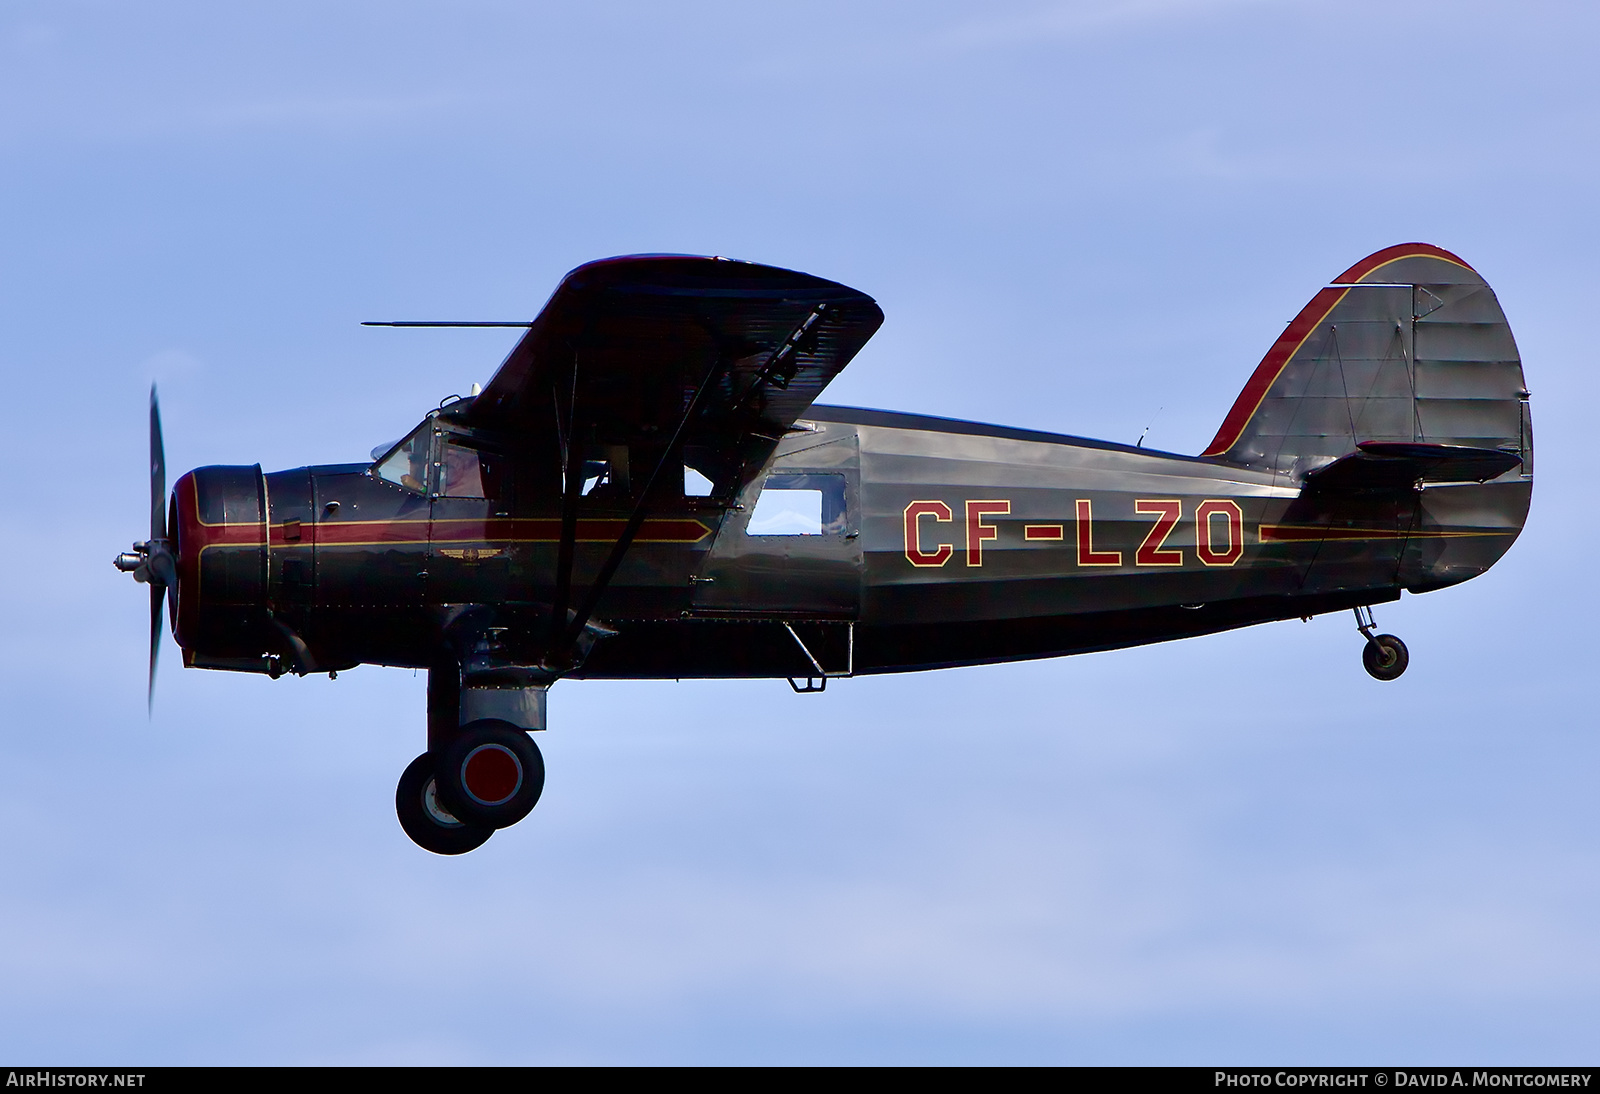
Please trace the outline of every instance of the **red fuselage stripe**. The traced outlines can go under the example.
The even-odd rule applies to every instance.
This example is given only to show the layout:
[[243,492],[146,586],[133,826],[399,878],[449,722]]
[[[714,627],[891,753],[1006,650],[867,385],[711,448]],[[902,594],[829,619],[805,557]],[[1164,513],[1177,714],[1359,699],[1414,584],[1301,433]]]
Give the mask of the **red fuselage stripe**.
[[1447,538],[1504,535],[1516,535],[1516,531],[1495,529],[1475,530],[1416,530],[1406,531],[1391,529],[1336,527],[1317,525],[1286,525],[1262,524],[1257,531],[1260,542],[1311,542],[1369,540]]
[[[439,520],[353,521],[298,525],[298,538],[288,538],[285,522],[276,522],[267,529],[270,547],[413,546],[447,543],[556,543],[561,539],[561,520],[554,518],[467,518]],[[694,544],[704,540],[712,531],[698,520],[669,518],[646,519],[635,538],[637,542]],[[200,525],[194,536],[199,548],[262,545],[262,524],[250,523]],[[578,521],[576,541],[584,543],[614,543],[627,523],[622,519],[592,519]]]

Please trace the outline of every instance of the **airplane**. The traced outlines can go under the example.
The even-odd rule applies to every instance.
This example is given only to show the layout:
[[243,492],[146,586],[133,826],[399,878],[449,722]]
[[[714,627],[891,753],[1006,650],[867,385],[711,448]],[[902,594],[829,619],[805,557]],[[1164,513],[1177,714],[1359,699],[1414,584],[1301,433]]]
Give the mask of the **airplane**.
[[400,777],[395,806],[403,831],[428,852],[460,855],[529,814],[544,787],[544,762],[530,732],[546,729],[547,688],[568,679],[771,678],[814,693],[834,679],[1108,650],[1332,612],[1354,611],[1367,673],[1393,681],[1410,663],[1404,642],[1376,631],[1372,606],[1457,584],[1489,569],[1520,534],[1530,505],[1533,457],[1529,398],[1512,332],[1491,288],[1467,262],[1435,246],[1411,242],[1363,258],[1318,292],[1269,349],[1200,455],[975,422],[815,403],[884,320],[870,296],[820,277],[725,258],[648,255],[596,260],[569,272],[535,320],[526,331],[481,392],[447,399],[370,461],[263,473],[259,465],[197,467],[167,491],[159,408],[151,388],[151,534],[114,563],[150,586],[150,687],[166,609],[186,667],[296,676],[373,664],[427,669],[427,747]]

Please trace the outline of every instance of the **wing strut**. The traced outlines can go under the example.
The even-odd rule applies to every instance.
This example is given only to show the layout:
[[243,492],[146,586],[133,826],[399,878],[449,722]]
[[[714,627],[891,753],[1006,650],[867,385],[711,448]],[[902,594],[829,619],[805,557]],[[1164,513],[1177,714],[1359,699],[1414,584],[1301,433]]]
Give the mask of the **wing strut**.
[[561,419],[562,401],[557,384],[552,383],[558,437],[561,447],[563,482],[561,532],[558,550],[555,594],[552,609],[550,633],[554,638],[550,651],[549,661],[554,665],[566,647],[561,637],[570,601],[578,512],[584,470],[583,449],[576,434],[576,407],[578,354],[575,348],[571,358],[570,384],[566,400],[566,419],[564,427]]
[[[551,651],[551,664],[564,663],[581,636],[600,599],[619,567],[643,523],[651,497],[665,469],[681,462],[681,452],[687,428],[699,411],[705,396],[724,365],[721,351],[715,354],[682,415],[664,452],[652,470],[620,535],[573,617]],[[576,465],[581,475],[582,462],[569,456],[567,481],[570,489]],[[566,600],[562,594],[570,588],[570,548],[565,573],[566,580],[558,590],[558,599]],[[576,500],[569,494],[568,503],[571,507],[575,534]],[[569,536],[564,513],[563,544],[565,549]],[[565,614],[565,603],[561,603],[561,612]],[[576,446],[569,443],[569,452]]]
[[801,347],[805,338],[813,333],[812,328],[823,316],[829,307],[825,302],[815,306],[804,320],[792,331],[779,348],[770,354],[763,367],[734,405],[734,410],[743,409],[764,385],[771,384],[781,389],[787,389],[796,371],[795,351]]

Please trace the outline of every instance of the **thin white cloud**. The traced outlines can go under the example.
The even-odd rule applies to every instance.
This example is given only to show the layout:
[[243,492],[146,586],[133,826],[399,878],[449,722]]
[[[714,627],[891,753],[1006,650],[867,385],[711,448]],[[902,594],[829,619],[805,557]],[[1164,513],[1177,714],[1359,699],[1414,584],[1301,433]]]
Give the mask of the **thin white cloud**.
[[764,80],[786,75],[814,77],[820,68],[874,72],[1032,46],[1048,42],[1065,42],[1224,15],[1243,8],[1310,3],[1314,0],[1068,0],[961,20],[946,20],[921,33],[901,24],[883,36],[864,35],[854,40],[833,42],[820,54],[811,43],[802,43],[790,53],[779,57],[766,56],[742,66],[743,75]]
[[18,24],[6,29],[0,39],[4,49],[13,55],[22,56],[38,53],[57,42],[61,36],[59,30],[53,25],[35,21],[29,21]]
[[222,134],[255,130],[296,129],[345,130],[359,127],[435,117],[462,101],[463,96],[449,93],[427,93],[421,94],[364,96],[314,95],[249,99],[148,112],[130,121],[123,132],[139,136],[199,133]]
[[158,351],[141,362],[140,371],[152,381],[158,383],[163,383],[191,376],[204,370],[206,366],[205,362],[187,351],[175,348]]
[[943,52],[971,52],[1054,39],[1073,39],[1104,31],[1169,22],[1179,18],[1202,16],[1265,3],[1283,4],[1286,0],[1070,0],[1064,3],[1045,5],[1026,12],[971,20],[926,39],[928,46]]

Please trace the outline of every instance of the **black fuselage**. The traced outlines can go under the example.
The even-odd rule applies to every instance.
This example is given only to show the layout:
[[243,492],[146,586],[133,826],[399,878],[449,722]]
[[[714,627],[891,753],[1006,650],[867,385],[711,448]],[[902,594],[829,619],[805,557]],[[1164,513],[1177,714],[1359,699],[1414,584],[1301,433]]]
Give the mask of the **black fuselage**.
[[[615,678],[770,677],[889,672],[1050,656],[1126,646],[1377,603],[1457,583],[1485,570],[1513,543],[1527,513],[1532,475],[1519,469],[1490,482],[1318,494],[1284,475],[1118,444],[877,411],[815,407],[742,490],[730,497],[659,495],[594,615],[602,636],[571,676]],[[525,478],[513,445],[454,426],[448,413],[430,417],[433,450],[417,463],[442,467],[440,445],[470,439],[485,462],[470,496],[450,496],[444,472],[398,485],[367,465],[320,466],[261,475],[255,468],[202,468],[180,481],[173,497],[182,571],[175,628],[193,666],[269,671],[281,663],[288,634],[299,638],[319,671],[367,663],[426,667],[462,620],[496,628],[515,658],[535,662],[550,636],[562,513],[551,484]],[[599,475],[580,505],[571,585],[581,592],[592,579],[634,505],[625,480]],[[757,526],[763,494],[817,503],[814,527]]]

